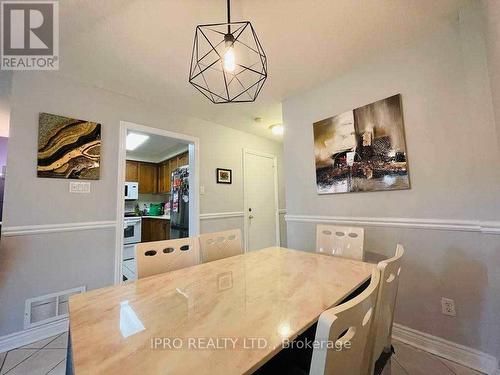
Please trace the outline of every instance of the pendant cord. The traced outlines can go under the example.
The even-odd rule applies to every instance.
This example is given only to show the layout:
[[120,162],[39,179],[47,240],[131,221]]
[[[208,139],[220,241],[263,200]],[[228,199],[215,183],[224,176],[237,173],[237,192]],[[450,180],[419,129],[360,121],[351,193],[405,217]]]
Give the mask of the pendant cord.
[[227,0],[227,17],[228,23],[227,21],[228,25],[228,34],[231,34],[231,28],[230,24],[231,20],[230,15],[230,0]]

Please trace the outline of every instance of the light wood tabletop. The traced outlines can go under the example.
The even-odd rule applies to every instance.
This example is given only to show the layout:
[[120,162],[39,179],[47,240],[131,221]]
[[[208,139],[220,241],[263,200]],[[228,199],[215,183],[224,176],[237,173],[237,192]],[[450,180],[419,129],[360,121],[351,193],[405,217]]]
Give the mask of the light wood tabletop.
[[246,374],[254,371],[281,350],[283,340],[294,338],[316,322],[323,311],[337,304],[368,279],[375,265],[357,261],[276,247],[272,247],[138,280],[127,284],[95,290],[71,297],[69,302],[71,339],[74,371],[77,375],[84,374]]

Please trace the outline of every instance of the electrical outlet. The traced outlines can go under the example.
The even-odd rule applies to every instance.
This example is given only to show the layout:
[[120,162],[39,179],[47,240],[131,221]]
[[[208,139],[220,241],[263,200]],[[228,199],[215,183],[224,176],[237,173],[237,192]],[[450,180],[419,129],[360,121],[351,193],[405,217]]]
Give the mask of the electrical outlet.
[[452,316],[456,316],[456,314],[455,303],[453,299],[442,297],[441,301],[442,309],[442,314]]
[[90,193],[90,182],[79,182],[71,181],[69,187],[70,194],[71,193]]

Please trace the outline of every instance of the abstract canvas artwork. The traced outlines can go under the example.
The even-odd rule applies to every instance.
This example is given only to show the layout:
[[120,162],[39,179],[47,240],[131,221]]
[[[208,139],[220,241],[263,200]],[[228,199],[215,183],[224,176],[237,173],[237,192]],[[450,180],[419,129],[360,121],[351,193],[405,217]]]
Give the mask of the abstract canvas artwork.
[[38,153],[37,173],[38,177],[73,179],[98,180],[100,173],[101,125],[97,123],[88,121],[75,119],[46,113],[40,113],[39,120]]
[[409,178],[401,99],[401,95],[396,95],[353,110],[348,111],[313,124],[315,154],[317,190],[319,194],[409,189],[410,185]]

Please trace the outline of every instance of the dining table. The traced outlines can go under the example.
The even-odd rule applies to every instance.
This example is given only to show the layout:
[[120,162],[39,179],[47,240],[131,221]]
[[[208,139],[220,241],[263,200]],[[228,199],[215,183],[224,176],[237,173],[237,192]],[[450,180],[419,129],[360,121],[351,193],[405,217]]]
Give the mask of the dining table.
[[294,250],[281,247],[270,247],[218,260],[72,296],[69,300],[70,337],[67,373],[84,374],[251,374],[280,352],[284,342],[293,340],[316,322],[322,312],[340,303],[370,279],[375,264],[311,252]]

